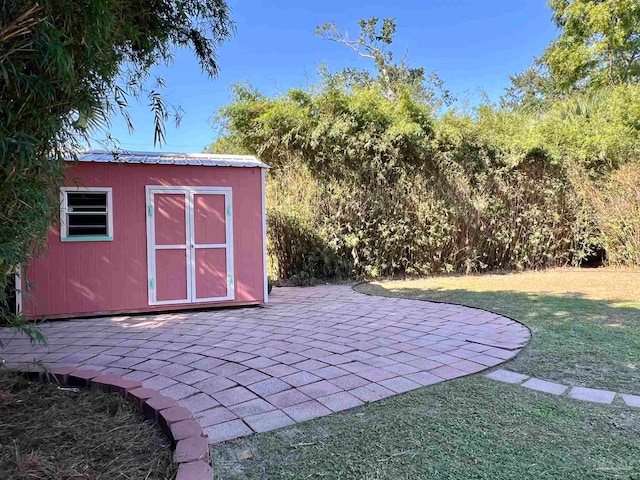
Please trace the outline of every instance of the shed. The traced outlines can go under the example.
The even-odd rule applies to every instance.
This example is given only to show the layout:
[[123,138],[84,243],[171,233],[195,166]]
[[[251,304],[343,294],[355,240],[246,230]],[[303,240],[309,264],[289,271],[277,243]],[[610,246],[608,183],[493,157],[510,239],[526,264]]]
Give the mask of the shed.
[[60,222],[50,228],[45,251],[23,268],[17,302],[18,306],[28,318],[48,318],[240,305],[264,304],[268,301],[266,261],[265,173],[268,166],[251,156],[141,152],[112,152],[93,150],[79,153],[78,160],[67,168],[65,185],[60,189]]

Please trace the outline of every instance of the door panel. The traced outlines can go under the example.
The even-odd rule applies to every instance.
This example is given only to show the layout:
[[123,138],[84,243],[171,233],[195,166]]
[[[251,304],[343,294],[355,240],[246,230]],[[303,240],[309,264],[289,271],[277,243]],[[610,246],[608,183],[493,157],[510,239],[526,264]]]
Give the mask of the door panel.
[[187,253],[187,249],[159,249],[155,251],[156,261],[156,278],[155,282],[156,298],[157,302],[176,301],[180,300],[184,301],[189,299],[188,294]]
[[155,193],[154,197],[155,245],[186,245],[186,215],[187,203],[185,194],[161,194]]
[[195,291],[196,295],[196,299],[201,299],[223,297],[227,297],[227,276],[226,249],[220,248],[198,248],[195,254],[196,275],[195,279],[196,287]]
[[194,210],[195,244],[226,244],[226,238],[225,196],[220,194],[194,194]]
[[227,262],[228,243],[227,220],[227,195],[217,193],[194,193],[193,198],[193,209],[194,241],[193,245],[194,259],[194,285],[195,297],[192,301],[207,301],[228,297],[228,284],[231,279]]

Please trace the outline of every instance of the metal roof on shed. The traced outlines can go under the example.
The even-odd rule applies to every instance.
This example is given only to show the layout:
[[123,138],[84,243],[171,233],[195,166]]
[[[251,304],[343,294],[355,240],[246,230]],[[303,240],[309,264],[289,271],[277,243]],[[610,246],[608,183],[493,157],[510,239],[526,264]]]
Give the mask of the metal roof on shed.
[[210,154],[188,153],[148,152],[122,151],[88,150],[77,153],[77,159],[81,162],[112,163],[143,164],[203,166],[212,167],[248,167],[271,168],[254,156],[242,155]]

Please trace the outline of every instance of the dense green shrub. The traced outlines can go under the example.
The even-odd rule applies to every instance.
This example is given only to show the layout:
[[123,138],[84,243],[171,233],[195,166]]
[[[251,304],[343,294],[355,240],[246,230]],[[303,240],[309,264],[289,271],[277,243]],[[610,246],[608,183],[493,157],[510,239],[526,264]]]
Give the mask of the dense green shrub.
[[[397,64],[389,50],[395,30],[394,20],[362,19],[360,37],[349,38],[332,23],[319,27],[319,35],[354,49],[360,56],[374,60],[377,76],[350,68],[333,75],[322,69],[320,83],[307,91],[294,89],[283,95],[269,98],[245,85],[235,86],[233,102],[218,113],[226,134],[209,147],[211,151],[253,152],[274,167],[269,177],[269,249],[273,276],[298,279],[331,278],[538,268],[580,262],[593,251],[605,248],[611,262],[637,265],[638,200],[632,177],[614,172],[637,171],[640,158],[640,85],[619,81],[587,89],[582,81],[561,91],[553,88],[561,80],[536,70],[514,79],[514,87],[501,107],[483,104],[468,115],[455,110],[443,111],[451,98],[435,74],[426,79],[424,69],[409,68],[404,59]],[[603,2],[603,11],[613,11],[604,23],[615,26],[618,16],[612,2]],[[625,43],[622,51],[607,56],[611,63],[633,46]],[[553,3],[557,15],[574,14]]]
[[305,167],[299,168],[284,167],[278,168],[278,174],[270,178],[267,192],[268,208],[268,245],[270,276],[279,279],[293,279],[294,282],[304,284],[319,278],[343,279],[352,276],[352,268],[349,261],[339,256],[337,250],[327,243],[324,234],[317,228],[322,221],[322,188]]
[[605,215],[595,215],[592,191],[622,165],[637,162],[640,143],[634,113],[640,105],[639,88],[623,86],[604,95],[562,100],[542,114],[514,113],[484,105],[472,117],[450,112],[436,119],[426,106],[407,95],[390,101],[375,86],[347,89],[328,84],[312,92],[294,90],[281,97],[267,98],[245,87],[237,87],[235,101],[221,112],[230,134],[223,142],[257,154],[274,167],[269,178],[269,247],[273,274],[278,277],[335,278],[443,272],[475,272],[493,269],[528,269],[579,262],[594,246],[606,244],[611,259],[634,260],[626,253],[618,255],[612,250],[629,247],[624,242],[605,239]]
[[607,254],[607,260],[610,264],[628,266],[640,266],[640,165],[628,165],[623,167],[608,178],[605,184],[598,188],[591,188],[592,203],[594,207],[594,217],[600,233],[600,241]]

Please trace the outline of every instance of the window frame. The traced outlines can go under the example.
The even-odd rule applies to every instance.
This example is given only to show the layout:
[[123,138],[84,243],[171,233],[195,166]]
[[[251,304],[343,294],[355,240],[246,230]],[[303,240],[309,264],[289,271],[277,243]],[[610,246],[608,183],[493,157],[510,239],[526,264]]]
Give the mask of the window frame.
[[[60,187],[60,238],[61,242],[84,242],[107,241],[113,241],[113,216],[112,187]],[[80,192],[105,193],[106,197],[107,235],[79,235],[69,236],[68,231],[68,193],[77,193]]]

